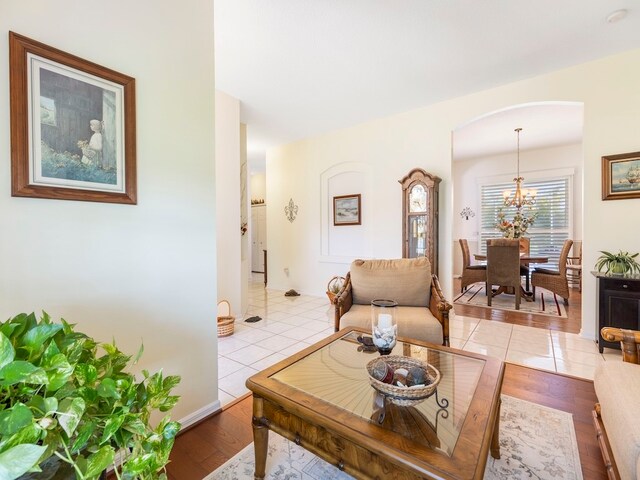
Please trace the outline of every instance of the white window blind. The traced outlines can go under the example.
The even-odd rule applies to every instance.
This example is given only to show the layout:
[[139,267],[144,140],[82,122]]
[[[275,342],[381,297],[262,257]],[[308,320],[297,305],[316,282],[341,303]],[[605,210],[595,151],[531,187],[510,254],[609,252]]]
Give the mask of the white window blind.
[[[570,204],[569,177],[560,177],[555,179],[536,181],[526,181],[525,188],[537,190],[536,203],[532,210],[538,212],[534,225],[529,228],[525,236],[530,238],[531,256],[549,256],[549,263],[543,266],[550,268],[557,268],[559,256],[564,241],[571,236],[570,225]],[[492,238],[501,238],[502,234],[496,227],[498,220],[498,213],[501,207],[508,220],[512,219],[515,213],[515,207],[503,207],[504,203],[503,192],[510,189],[513,196],[515,189],[514,182],[506,183],[481,185],[480,246],[481,253],[486,253],[486,240]],[[527,207],[523,207],[523,213],[528,216],[532,214]]]

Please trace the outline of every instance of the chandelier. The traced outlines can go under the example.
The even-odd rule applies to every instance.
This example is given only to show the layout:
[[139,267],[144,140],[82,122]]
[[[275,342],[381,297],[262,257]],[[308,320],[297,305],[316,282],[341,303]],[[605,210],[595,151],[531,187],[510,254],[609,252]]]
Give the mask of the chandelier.
[[503,192],[504,204],[505,207],[514,207],[520,210],[522,206],[531,206],[535,204],[536,200],[535,198],[537,193],[535,190],[523,189],[522,186],[524,179],[519,172],[520,137],[521,128],[517,128],[513,131],[517,132],[517,171],[516,178],[513,179],[516,184],[516,189],[514,195],[511,197],[511,191],[507,190]]

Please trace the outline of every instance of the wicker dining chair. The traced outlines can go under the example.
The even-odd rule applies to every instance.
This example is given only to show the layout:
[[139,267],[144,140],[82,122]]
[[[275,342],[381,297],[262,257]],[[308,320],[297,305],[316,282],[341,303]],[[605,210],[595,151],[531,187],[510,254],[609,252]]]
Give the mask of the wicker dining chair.
[[570,286],[577,285],[579,292],[581,292],[582,282],[582,241],[574,241],[573,246],[573,255],[567,258],[567,278]]
[[497,285],[501,287],[513,287],[515,295],[515,309],[519,311],[521,298],[521,279],[520,262],[519,239],[489,239],[487,242],[487,275],[486,286],[488,306],[491,306],[492,294],[492,285]]
[[463,293],[469,285],[480,282],[486,283],[486,265],[471,265],[471,258],[467,239],[458,239],[461,247],[463,260],[461,282],[461,293]]
[[564,243],[560,256],[558,264],[559,268],[558,271],[541,268],[536,268],[531,275],[531,283],[533,287],[533,293],[535,297],[536,287],[544,288],[550,291],[554,294],[554,299],[556,299],[556,295],[560,295],[564,300],[565,305],[569,305],[569,289],[567,275],[567,260],[573,241],[567,238]]

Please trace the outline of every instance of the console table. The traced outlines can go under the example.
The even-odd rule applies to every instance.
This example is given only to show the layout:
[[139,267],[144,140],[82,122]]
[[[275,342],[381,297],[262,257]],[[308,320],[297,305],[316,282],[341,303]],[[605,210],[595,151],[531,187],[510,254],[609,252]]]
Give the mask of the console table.
[[621,275],[607,274],[593,271],[592,273],[597,279],[597,304],[598,318],[596,336],[600,353],[602,353],[604,347],[620,349],[620,344],[616,342],[609,342],[603,339],[600,332],[603,327],[615,327],[634,330],[640,330],[640,275],[631,275],[627,274]]

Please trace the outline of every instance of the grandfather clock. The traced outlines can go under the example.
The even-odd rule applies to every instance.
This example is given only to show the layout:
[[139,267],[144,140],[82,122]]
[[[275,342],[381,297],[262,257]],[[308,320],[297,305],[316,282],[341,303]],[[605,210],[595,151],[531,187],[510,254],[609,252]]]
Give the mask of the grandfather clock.
[[415,168],[398,182],[402,185],[403,195],[403,258],[412,258],[425,256],[429,259],[433,273],[438,274],[438,213],[439,205],[438,201],[439,185],[442,179],[429,173],[420,168]]

